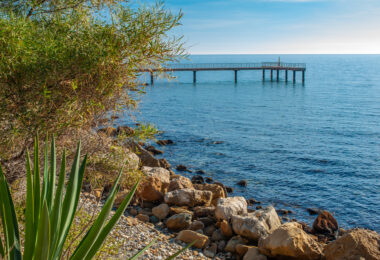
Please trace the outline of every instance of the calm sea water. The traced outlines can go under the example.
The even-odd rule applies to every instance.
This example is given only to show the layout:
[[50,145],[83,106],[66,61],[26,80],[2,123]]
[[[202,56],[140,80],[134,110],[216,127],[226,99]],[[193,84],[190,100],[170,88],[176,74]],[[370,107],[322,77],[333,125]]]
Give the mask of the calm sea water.
[[[197,85],[192,84],[192,72],[175,73],[178,78],[170,81],[158,80],[154,86],[147,87],[147,94],[143,96],[137,120],[154,123],[164,133],[160,138],[172,138],[176,144],[162,148],[165,152],[164,156],[172,165],[183,164],[194,170],[202,169],[215,180],[235,188],[234,195],[241,195],[283,208],[295,211],[290,216],[311,224],[315,216],[309,216],[305,208],[312,207],[328,210],[334,214],[341,226],[347,228],[357,226],[380,230],[380,55],[280,55],[283,62],[307,62],[306,85],[301,84],[300,72],[297,84],[279,82],[261,82],[261,71],[239,71],[237,84],[233,83],[234,76],[233,71],[209,72],[197,72]],[[205,62],[209,63],[277,61],[279,55],[206,55],[202,56],[191,56],[191,62]],[[241,179],[249,181],[245,189],[234,185]],[[220,140],[223,144],[214,144]]]

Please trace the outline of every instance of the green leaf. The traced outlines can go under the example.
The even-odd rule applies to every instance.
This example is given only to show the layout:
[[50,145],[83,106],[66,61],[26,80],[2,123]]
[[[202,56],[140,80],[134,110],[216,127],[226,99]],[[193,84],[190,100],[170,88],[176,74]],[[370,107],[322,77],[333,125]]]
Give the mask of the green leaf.
[[17,220],[12,199],[10,193],[9,188],[2,170],[0,165],[0,213],[4,232],[5,246],[5,253],[9,259],[21,259],[19,236]]
[[160,236],[158,236],[153,240],[146,246],[141,250],[129,259],[130,260],[135,260],[140,256],[155,243]]
[[33,259],[48,259],[51,240],[50,239],[50,227],[49,214],[46,200],[43,201],[43,206],[41,210],[41,214],[39,219],[38,222],[39,223],[38,230],[38,234],[35,252]]
[[110,220],[104,227],[99,235],[97,239],[91,248],[85,259],[92,259],[100,248],[104,242],[106,238],[117,222],[126,209],[132,199],[135,192],[138,186],[140,181],[138,181],[127,195],[119,207],[116,212]]
[[51,144],[50,159],[50,173],[48,185],[47,201],[49,212],[50,213],[51,213],[53,205],[54,195],[55,190],[56,174],[56,152],[54,135],[53,135]]
[[101,211],[99,215],[93,224],[90,229],[82,240],[73,254],[71,259],[80,260],[85,258],[89,251],[99,235],[101,230],[106,222],[110,212],[111,212],[113,205],[118,189],[118,184],[120,180],[123,171],[123,167],[119,173],[108,198]]
[[77,147],[77,151],[71,171],[67,187],[65,196],[62,207],[62,212],[61,219],[58,242],[55,252],[54,258],[60,258],[62,251],[63,246],[67,236],[68,232],[73,221],[77,206],[79,201],[79,197],[84,173],[87,159],[87,154],[82,162],[81,166],[79,168],[80,150],[80,141]]
[[34,159],[33,180],[33,191],[34,211],[34,232],[36,235],[37,231],[37,221],[39,217],[40,205],[40,195],[41,197],[40,190],[40,177],[39,156],[39,142],[38,137],[37,135],[35,139],[34,150]]
[[59,176],[57,189],[56,192],[54,199],[54,203],[52,211],[51,222],[52,240],[50,252],[50,259],[55,254],[55,250],[60,236],[60,229],[59,229],[61,221],[62,210],[63,192],[65,179],[66,169],[66,153],[67,152],[63,151]]
[[26,155],[27,164],[26,162],[27,180],[26,202],[25,225],[25,236],[29,239],[25,239],[24,246],[24,259],[31,259],[34,251],[36,238],[35,228],[34,211],[34,207],[33,182],[31,169],[30,164],[30,160],[29,151],[27,151],[27,157]]
[[171,260],[175,258],[181,254],[186,250],[196,243],[199,240],[196,240],[192,242],[185,247],[178,251],[174,254],[171,256],[165,259],[167,260]]
[[[49,173],[48,154],[48,135],[46,135],[45,145],[44,154],[44,160],[43,179],[43,186],[42,190],[41,203],[46,200],[48,191],[49,181]],[[41,206],[42,207],[43,207],[42,203]]]

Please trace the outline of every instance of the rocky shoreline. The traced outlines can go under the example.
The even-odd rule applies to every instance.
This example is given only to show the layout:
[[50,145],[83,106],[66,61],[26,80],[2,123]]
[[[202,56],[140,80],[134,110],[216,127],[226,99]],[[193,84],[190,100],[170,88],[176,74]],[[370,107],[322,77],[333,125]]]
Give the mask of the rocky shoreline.
[[[140,221],[151,224],[173,236],[178,243],[188,243],[197,240],[193,247],[198,249],[198,256],[216,259],[321,259],[380,259],[380,235],[376,232],[364,229],[357,229],[345,230],[339,226],[335,218],[328,212],[309,209],[310,214],[318,214],[311,227],[307,224],[287,217],[289,211],[281,209],[276,210],[273,206],[263,207],[259,204],[254,210],[247,206],[257,203],[254,199],[248,199],[238,196],[229,196],[233,189],[204,176],[200,170],[191,179],[175,173],[169,163],[164,159],[158,159],[153,156],[164,153],[154,146],[147,146],[131,141],[126,144],[131,152],[135,153],[139,159],[139,164],[146,177],[141,183],[135,197],[134,205],[128,209],[128,215],[133,216]],[[173,144],[172,140],[159,140],[156,144],[160,146]],[[177,172],[189,171],[185,165],[176,165]],[[242,181],[238,185],[245,186],[246,182]]]

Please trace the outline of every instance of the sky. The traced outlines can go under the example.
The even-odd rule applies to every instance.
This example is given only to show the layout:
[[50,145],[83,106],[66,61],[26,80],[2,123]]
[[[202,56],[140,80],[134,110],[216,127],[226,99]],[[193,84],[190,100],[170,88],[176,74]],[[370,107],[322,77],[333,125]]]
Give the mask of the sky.
[[[183,35],[189,54],[380,54],[380,0],[165,0],[165,7],[175,12],[182,11],[184,15],[182,22],[182,26],[176,29],[172,34]],[[148,3],[155,1],[143,1]]]

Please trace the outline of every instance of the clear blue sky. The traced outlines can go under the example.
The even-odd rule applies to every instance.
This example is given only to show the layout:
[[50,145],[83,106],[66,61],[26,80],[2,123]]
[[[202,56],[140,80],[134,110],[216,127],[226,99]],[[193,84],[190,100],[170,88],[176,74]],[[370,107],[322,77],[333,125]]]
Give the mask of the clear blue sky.
[[[247,54],[274,53],[278,54],[293,53],[340,53],[344,54],[359,53],[373,53],[380,54],[380,0],[165,0],[165,6],[173,11],[183,10],[184,16],[182,22],[183,26],[175,31],[175,33],[184,35],[189,52],[193,54]],[[142,1],[146,3],[155,1]]]

